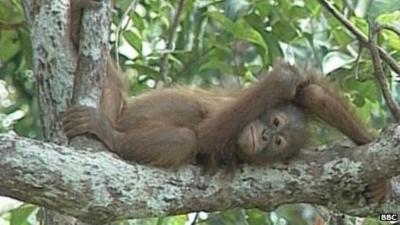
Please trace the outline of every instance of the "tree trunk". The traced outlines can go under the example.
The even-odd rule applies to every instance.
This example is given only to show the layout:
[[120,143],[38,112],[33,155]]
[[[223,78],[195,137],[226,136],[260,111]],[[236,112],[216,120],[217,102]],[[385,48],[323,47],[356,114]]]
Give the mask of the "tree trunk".
[[[67,141],[62,131],[62,114],[71,104],[72,95],[76,96],[77,104],[96,106],[99,101],[102,81],[105,75],[108,50],[108,34],[109,26],[111,19],[111,0],[103,1],[103,5],[100,9],[92,10],[87,10],[83,16],[80,47],[79,54],[75,52],[71,42],[69,24],[71,0],[44,0],[40,1],[30,0],[24,0],[23,3],[27,21],[30,26],[33,51],[33,70],[35,75],[41,122],[45,141],[67,145]],[[54,211],[43,209],[43,221],[47,224],[67,225],[80,223],[73,217],[62,215]],[[70,145],[81,148],[94,147],[91,149],[101,149],[102,145],[98,142],[87,138],[76,138]],[[78,81],[73,87],[74,81]]]

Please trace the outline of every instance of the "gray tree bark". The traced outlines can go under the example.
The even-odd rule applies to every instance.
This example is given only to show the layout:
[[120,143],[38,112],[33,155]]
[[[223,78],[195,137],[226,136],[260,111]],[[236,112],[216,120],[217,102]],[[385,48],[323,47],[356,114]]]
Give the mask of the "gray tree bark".
[[[62,144],[67,143],[61,129],[62,114],[72,102],[73,94],[76,99],[75,103],[94,106],[99,102],[102,79],[105,75],[105,62],[108,51],[108,33],[110,21],[111,0],[103,1],[103,8],[94,10],[87,10],[84,15],[81,40],[79,54],[74,50],[70,38],[70,14],[71,0],[23,0],[24,9],[28,24],[30,25],[33,50],[33,69],[35,76],[40,112],[40,117],[43,130],[43,135],[46,141]],[[62,215],[54,211],[43,210],[45,224],[56,224],[65,225],[79,223],[74,218]],[[102,147],[101,143],[85,138],[77,138],[71,144],[76,147],[90,147],[97,149]],[[75,79],[75,87],[73,85]]]
[[236,207],[247,208],[256,207],[266,210],[271,210],[282,204],[303,202],[321,205],[350,215],[370,216],[377,212],[396,212],[400,211],[398,190],[394,191],[392,200],[386,202],[378,207],[374,204],[368,205],[363,193],[369,183],[400,174],[400,126],[391,126],[381,139],[368,145],[351,148],[338,147],[322,152],[305,151],[298,160],[294,160],[287,165],[276,163],[266,167],[256,167],[245,165],[229,177],[223,171],[211,177],[200,175],[200,168],[188,165],[175,171],[171,171],[148,167],[126,162],[109,152],[91,152],[25,138],[2,134],[0,140],[0,194],[36,204],[67,214],[91,223],[102,223],[121,219],[171,215],[203,210],[213,211]]

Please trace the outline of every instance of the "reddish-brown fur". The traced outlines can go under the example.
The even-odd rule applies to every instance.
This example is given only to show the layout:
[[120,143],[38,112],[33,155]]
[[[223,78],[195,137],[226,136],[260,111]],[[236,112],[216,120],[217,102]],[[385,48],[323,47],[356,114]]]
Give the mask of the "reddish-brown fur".
[[369,133],[356,116],[352,113],[348,104],[343,97],[338,94],[336,94],[328,87],[328,83],[321,81],[321,77],[316,74],[312,71],[307,71],[308,75],[309,85],[298,92],[295,101],[298,105],[309,113],[316,115],[331,126],[335,127],[359,145],[365,144],[371,142],[373,139],[372,135]]
[[[107,145],[110,150],[119,154],[122,158],[156,166],[167,167],[177,166],[191,162],[197,153],[208,155],[213,159],[221,160],[233,158],[238,133],[248,124],[279,103],[287,102],[295,97],[297,87],[306,81],[294,67],[281,62],[273,71],[254,86],[243,91],[243,94],[236,98],[232,98],[228,96],[216,96],[207,91],[178,88],[173,88],[153,91],[134,98],[125,98],[117,84],[106,85],[102,97],[101,105],[102,111],[94,108],[79,106],[71,108],[65,115],[65,128],[67,135],[71,137],[88,132],[94,134]],[[108,76],[119,76],[111,71]],[[110,82],[113,78],[108,78],[106,82]]]

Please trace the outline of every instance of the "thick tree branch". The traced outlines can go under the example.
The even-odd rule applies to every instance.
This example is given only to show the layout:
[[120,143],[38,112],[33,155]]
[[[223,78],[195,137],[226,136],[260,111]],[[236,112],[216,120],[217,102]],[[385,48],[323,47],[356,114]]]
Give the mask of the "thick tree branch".
[[[72,104],[76,104],[97,107],[100,102],[101,91],[107,71],[107,63],[109,52],[109,34],[108,30],[111,23],[111,11],[112,1],[108,0],[106,1],[102,1],[102,6],[90,8],[90,7],[85,8],[83,14],[81,28],[79,34],[80,34],[78,58],[78,62],[74,76],[74,86]],[[72,139],[70,143],[72,146],[77,147],[89,146],[93,149],[104,149],[104,146],[96,140],[85,136],[81,136]],[[70,33],[68,37],[70,39]]]
[[[0,194],[47,207],[92,223],[100,223],[110,220],[178,214],[187,212],[203,210],[209,211],[220,210],[233,207],[258,207],[269,211],[284,203],[305,202],[322,205],[353,215],[365,216],[378,211],[400,211],[399,202],[386,202],[379,209],[367,205],[363,194],[368,182],[400,175],[400,126],[391,126],[379,140],[368,145],[356,147],[354,149],[337,147],[321,153],[314,152],[301,155],[304,160],[293,161],[289,165],[275,164],[268,167],[243,166],[230,178],[221,172],[212,177],[200,176],[200,169],[194,166],[186,166],[174,172],[127,163],[107,152],[87,152],[21,137],[17,137],[4,134],[0,136]],[[393,199],[398,199],[399,192]]]
[[23,0],[25,14],[31,33],[33,56],[33,71],[35,75],[35,84],[38,97],[38,101],[41,111],[41,124],[43,128],[43,135],[45,139],[59,144],[67,142],[61,131],[61,113],[66,109],[68,102],[72,95],[72,86],[77,59],[75,56],[69,41],[69,16],[68,9],[70,5],[69,1],[57,1],[45,0],[41,1]]
[[102,2],[103,6],[96,8],[86,8],[83,15],[82,23],[80,35],[78,63],[75,74],[73,98],[73,104],[96,106],[100,103],[101,90],[103,85],[103,80],[107,73],[107,66],[106,68],[109,52],[109,27],[111,23],[111,0]]
[[[103,7],[95,10],[86,10],[83,21],[79,46],[81,47],[77,54],[71,41],[71,3],[77,0],[23,0],[24,10],[31,33],[33,52],[33,61],[38,100],[41,112],[40,116],[45,140],[61,144],[66,143],[66,139],[61,129],[62,114],[71,103],[74,79],[75,79],[75,102],[88,105],[96,105],[100,97],[102,79],[105,75],[105,57],[108,53],[108,33],[110,21],[110,11],[111,0],[100,1]],[[45,224],[76,224],[75,219],[45,210]],[[89,146],[86,140],[81,137],[74,140],[74,146]],[[90,146],[101,146],[101,144],[93,141]]]
[[[344,151],[331,151],[315,156],[324,159],[324,165],[320,162],[308,163],[300,160],[292,163],[288,166],[276,164],[266,168],[245,167],[237,172],[231,180],[227,179],[225,174],[218,174],[210,178],[199,176],[199,169],[193,166],[188,166],[175,172],[165,171],[127,163],[112,157],[111,153],[101,152],[93,153],[19,137],[0,135],[0,194],[8,196],[54,209],[92,223],[99,223],[109,220],[174,214],[202,210],[221,210],[232,207],[259,207],[269,210],[283,203],[298,202],[307,202],[324,205],[357,215],[365,215],[373,210],[365,206],[365,200],[362,195],[367,183],[385,177],[390,177],[398,174],[400,127],[393,127],[381,141],[355,149],[353,154],[349,154],[351,148]],[[31,28],[35,66],[34,70],[38,86],[46,139],[61,143],[65,141],[60,128],[61,114],[66,108],[72,93],[72,81],[76,71],[84,75],[77,89],[77,101],[89,105],[95,105],[100,92],[100,84],[104,74],[104,61],[107,50],[107,19],[99,15],[102,13],[107,14],[108,7],[87,12],[85,16],[79,56],[80,64],[76,66],[77,56],[73,54],[69,41],[68,24],[70,1],[54,0],[44,0],[40,1],[24,0],[24,8]],[[383,211],[399,211],[396,207]],[[385,207],[395,207],[388,202]],[[333,159],[334,153],[338,153],[338,158]]]

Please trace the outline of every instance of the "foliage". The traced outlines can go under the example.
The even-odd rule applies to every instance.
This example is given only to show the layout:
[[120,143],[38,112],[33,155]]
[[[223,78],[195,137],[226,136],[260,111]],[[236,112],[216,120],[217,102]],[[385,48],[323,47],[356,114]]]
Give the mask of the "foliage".
[[[185,0],[177,29],[173,30],[178,1],[156,0],[142,0],[134,4],[129,0],[117,0],[113,17],[112,52],[116,55],[131,86],[131,94],[137,94],[152,88],[161,82],[184,84],[193,84],[203,86],[220,85],[224,86],[245,85],[255,81],[260,73],[271,66],[276,58],[284,58],[299,65],[311,65],[336,82],[354,106],[357,113],[376,129],[382,128],[391,118],[385,106],[379,87],[375,81],[369,51],[359,44],[358,40],[339,22],[325,11],[317,0],[224,0]],[[32,74],[32,54],[29,33],[25,24],[21,0],[0,0],[0,132],[14,131],[21,135],[36,137],[41,137],[38,120],[38,108],[35,101],[34,84]],[[267,213],[253,209],[246,210],[236,209],[209,214],[201,213],[196,224],[312,224],[316,215],[311,206],[295,205],[281,208],[272,213]],[[400,27],[400,2],[388,0],[334,0],[335,6],[349,18],[353,23],[366,34],[368,29],[367,19],[377,18],[380,23]],[[391,31],[385,30],[380,33],[379,44],[396,58],[400,60],[400,38]],[[2,216],[9,224],[30,224],[26,216],[33,211],[32,206],[22,206]],[[121,223],[156,224],[185,224],[190,216],[183,216],[119,222]],[[395,76],[390,76],[392,94],[399,99],[399,89]],[[328,141],[326,133],[331,131],[317,130],[320,143]],[[168,64],[167,77],[160,76],[164,57]],[[374,220],[366,220],[364,224],[379,224]],[[168,39],[171,32],[176,35],[172,41]],[[386,65],[387,74],[394,75]],[[165,49],[171,41],[172,49]]]

